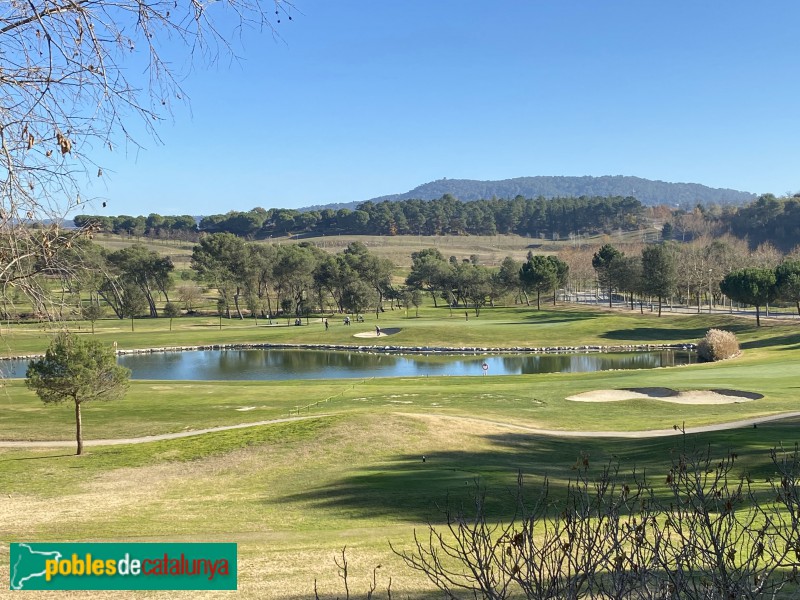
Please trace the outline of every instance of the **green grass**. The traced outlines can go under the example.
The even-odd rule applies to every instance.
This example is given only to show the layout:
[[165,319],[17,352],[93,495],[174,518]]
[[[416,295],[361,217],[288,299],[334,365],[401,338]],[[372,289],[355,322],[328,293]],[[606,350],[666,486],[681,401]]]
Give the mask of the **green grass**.
[[[120,446],[111,446],[90,448],[87,456],[71,457],[68,450],[57,449],[42,453],[41,448],[8,453],[9,458],[0,458],[3,464],[0,474],[0,488],[8,492],[36,493],[42,496],[51,497],[61,494],[63,490],[80,488],[86,480],[110,470],[189,461],[197,461],[210,457],[222,455],[244,448],[266,445],[278,446],[312,440],[319,432],[337,422],[339,417],[324,417],[319,419],[298,421],[245,429],[224,431],[178,439]],[[69,469],[53,471],[52,466],[67,456],[75,459],[70,461]]]
[[[286,320],[274,320],[272,325],[262,319],[222,319],[222,328],[218,317],[183,317],[174,319],[171,332],[169,319],[135,319],[133,333],[130,320],[106,319],[95,323],[95,336],[108,343],[117,342],[119,349],[233,343],[254,343],[343,344],[357,346],[381,345],[470,347],[475,346],[508,347],[520,346],[532,347],[592,345],[623,345],[649,343],[677,343],[698,341],[711,326],[734,331],[742,341],[756,347],[760,340],[784,336],[784,346],[800,346],[800,334],[793,324],[770,324],[757,328],[752,320],[724,315],[675,315],[666,313],[660,319],[653,313],[623,312],[567,305],[554,308],[504,307],[483,309],[478,319],[471,313],[469,321],[464,320],[464,310],[424,307],[416,319],[413,311],[388,310],[376,320],[374,314],[365,314],[366,323],[345,326],[337,315],[329,316],[330,329],[326,332],[318,317],[300,327],[286,324]],[[43,352],[52,337],[53,327],[46,324],[23,324],[0,328],[0,350],[7,356]],[[354,338],[354,333],[374,331],[376,323],[383,328],[399,328],[400,332],[390,337],[374,338]],[[74,321],[59,325],[84,335],[91,335],[90,323]]]
[[[664,369],[522,376],[283,381],[181,382],[133,381],[127,398],[117,402],[87,404],[83,410],[85,439],[144,436],[275,419],[295,414],[296,408],[314,405],[299,414],[365,412],[389,415],[394,412],[472,416],[533,427],[575,430],[617,430],[622,431],[669,428],[675,423],[696,426],[797,410],[796,352],[771,348],[750,349],[739,359],[712,365],[696,365]],[[73,408],[68,405],[45,405],[19,380],[11,380],[0,391],[0,420],[5,440],[72,439]],[[635,400],[613,403],[574,403],[564,398],[590,390],[665,386],[681,390],[704,389],[734,389],[764,394],[763,400],[715,406],[679,405],[653,400]]]
[[[402,566],[388,549],[387,539],[407,548],[414,529],[441,518],[440,505],[467,501],[475,481],[490,489],[491,509],[502,512],[520,469],[533,489],[548,475],[556,494],[563,490],[579,455],[588,454],[593,470],[616,457],[629,467],[646,468],[660,486],[671,455],[685,442],[679,437],[651,439],[564,438],[537,435],[497,424],[571,430],[633,430],[700,425],[797,410],[800,335],[794,325],[769,325],[758,329],[749,321],[720,316],[656,316],[559,307],[555,310],[495,309],[464,322],[463,313],[426,309],[419,320],[385,312],[380,321],[382,327],[400,326],[404,331],[380,343],[407,345],[533,346],[694,341],[711,325],[736,330],[744,349],[743,357],[717,364],[653,370],[476,378],[457,377],[286,382],[134,382],[127,399],[84,407],[84,431],[87,439],[148,435],[285,417],[293,408],[329,399],[302,414],[327,414],[319,418],[145,444],[87,448],[86,456],[74,457],[71,449],[0,449],[0,539],[6,541],[100,540],[237,541],[240,549],[240,593],[242,598],[303,598],[312,596],[315,577],[323,594],[343,594],[331,558],[346,544],[355,579],[350,589],[364,590],[371,568],[380,563],[383,587],[391,574],[396,597],[423,597],[431,587]],[[126,347],[243,341],[320,342],[322,326],[257,328],[248,322],[228,322],[221,333],[213,327],[214,319],[179,319],[171,336],[165,320],[141,320],[133,334],[111,321],[102,322],[97,335]],[[20,381],[8,381],[0,392],[0,436],[4,439],[72,439],[74,417],[70,406],[44,406]],[[733,448],[760,485],[770,471],[768,449],[779,444],[791,446],[800,439],[799,419],[739,430],[687,436],[689,447]],[[677,405],[648,399],[599,404],[571,403],[564,397],[591,389],[668,386],[679,390],[727,388],[762,393],[763,400],[715,406]],[[30,325],[3,332],[10,352],[35,351],[47,342],[47,334]],[[331,342],[366,343],[350,337],[359,327],[331,326]],[[8,570],[6,550],[0,546],[0,579]]]

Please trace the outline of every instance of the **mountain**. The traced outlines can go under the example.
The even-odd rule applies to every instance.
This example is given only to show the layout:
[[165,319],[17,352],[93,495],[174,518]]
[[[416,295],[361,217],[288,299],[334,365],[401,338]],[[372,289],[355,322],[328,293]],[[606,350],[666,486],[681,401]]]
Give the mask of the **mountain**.
[[327,209],[337,211],[341,209],[345,209],[354,210],[363,201],[351,201],[353,202],[339,203],[332,203],[320,205],[313,205],[302,207],[296,210],[303,212],[319,211]]
[[489,199],[493,197],[511,199],[518,195],[528,198],[545,197],[618,196],[633,196],[645,205],[667,204],[692,207],[699,203],[706,204],[742,204],[755,200],[756,194],[729,189],[711,188],[700,184],[688,183],[672,183],[629,176],[574,177],[562,176],[535,176],[493,181],[484,181],[461,179],[443,179],[421,185],[406,193],[385,196],[370,199],[375,203],[387,200],[402,200],[413,199],[432,200],[450,194],[463,201]]

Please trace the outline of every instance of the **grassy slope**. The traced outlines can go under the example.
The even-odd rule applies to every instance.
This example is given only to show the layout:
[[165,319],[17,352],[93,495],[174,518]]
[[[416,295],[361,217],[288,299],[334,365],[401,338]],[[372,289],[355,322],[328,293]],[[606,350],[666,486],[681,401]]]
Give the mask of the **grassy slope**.
[[[408,545],[412,528],[438,516],[436,501],[464,499],[476,476],[501,498],[520,468],[530,475],[532,486],[546,473],[559,489],[581,451],[589,454],[594,466],[613,456],[661,474],[667,455],[682,442],[677,438],[651,440],[563,439],[536,436],[482,422],[441,418],[442,414],[569,429],[632,429],[733,420],[744,416],[796,409],[796,368],[800,337],[790,325],[755,328],[745,321],[733,321],[745,346],[745,356],[726,363],[649,371],[508,377],[279,383],[239,382],[230,384],[137,382],[123,402],[86,407],[86,437],[137,435],[281,417],[293,406],[334,396],[318,410],[335,416],[152,444],[92,449],[81,459],[60,450],[0,450],[0,540],[115,539],[228,540],[240,542],[242,598],[310,597],[314,579],[320,578],[322,592],[339,592],[332,556],[346,543],[360,590],[372,565],[383,563],[382,573],[392,574],[394,592],[406,591],[414,597],[427,585],[403,569],[387,549],[386,539]],[[690,341],[709,325],[708,317],[657,318],[565,310],[539,312],[500,310],[467,322],[430,310],[420,319],[401,320],[408,345],[442,339],[455,345],[473,337],[486,345],[517,344],[520,339],[546,340],[547,345],[619,341]],[[744,389],[765,394],[765,399],[749,403],[703,407],[637,400],[610,404],[576,404],[563,400],[567,394],[594,389],[641,386]],[[0,430],[4,438],[68,438],[72,435],[70,407],[44,407],[18,383],[9,383],[0,396]],[[743,465],[758,472],[765,468],[767,448],[779,443],[791,444],[798,440],[796,421],[695,437],[689,443],[737,449]],[[288,342],[320,338],[318,328],[272,328]],[[218,335],[210,329],[197,333],[189,319],[176,337]],[[128,340],[150,346],[161,334],[142,332]],[[334,335],[348,339],[352,331],[333,326]],[[242,325],[227,335],[246,336],[251,329]],[[37,340],[15,331],[12,349],[19,339]],[[1,558],[0,577],[5,577],[7,558]],[[255,411],[235,411],[242,406],[256,406]],[[727,325],[720,316],[714,325]]]

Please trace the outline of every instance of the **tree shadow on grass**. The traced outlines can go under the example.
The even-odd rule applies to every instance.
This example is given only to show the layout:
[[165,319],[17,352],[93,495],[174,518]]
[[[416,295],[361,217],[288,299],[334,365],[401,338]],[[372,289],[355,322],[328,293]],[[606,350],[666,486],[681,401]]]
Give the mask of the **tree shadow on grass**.
[[294,493],[268,501],[277,505],[292,502],[310,503],[312,507],[339,513],[351,513],[359,517],[391,518],[416,522],[442,522],[443,508],[464,506],[468,513],[476,483],[487,490],[486,505],[488,514],[498,517],[511,514],[515,506],[515,492],[518,473],[523,473],[532,497],[539,490],[546,476],[549,482],[550,498],[564,497],[568,484],[586,456],[590,462],[593,477],[610,461],[618,460],[624,473],[645,470],[660,493],[665,494],[664,479],[670,467],[670,458],[686,448],[700,451],[711,445],[715,456],[723,457],[729,449],[738,453],[738,468],[763,477],[772,472],[769,451],[783,440],[796,440],[800,418],[760,425],[757,429],[750,428],[667,438],[614,439],[566,439],[517,433],[485,436],[491,448],[479,451],[432,451],[426,454],[424,463],[421,454],[401,454],[386,461],[358,468],[359,472],[327,485]]
[[619,329],[609,331],[599,334],[600,338],[617,341],[640,342],[670,341],[679,342],[694,342],[702,338],[705,334],[708,328],[704,327],[670,328],[650,327],[637,327],[639,328]]
[[67,458],[74,457],[77,455],[73,452],[68,454],[64,454],[41,456],[19,457],[14,457],[10,458],[0,459],[0,463],[4,462],[19,461],[50,459]]
[[518,325],[522,324],[527,325],[558,323],[567,323],[583,321],[602,316],[600,313],[580,312],[581,313],[573,312],[543,312],[541,313],[534,312],[531,314],[523,317],[523,320],[513,321],[506,321],[498,323],[500,325]]
[[786,346],[781,350],[791,350],[800,349],[800,332],[797,333],[765,338],[742,343],[740,345],[741,349],[746,349],[765,348],[775,346]]

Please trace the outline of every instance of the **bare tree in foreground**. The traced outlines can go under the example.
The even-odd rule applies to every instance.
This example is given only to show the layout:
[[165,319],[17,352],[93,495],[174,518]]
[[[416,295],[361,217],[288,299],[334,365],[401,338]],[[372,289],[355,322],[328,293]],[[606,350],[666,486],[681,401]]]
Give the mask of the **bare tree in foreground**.
[[60,222],[70,211],[87,201],[86,187],[90,180],[103,176],[102,154],[137,142],[131,133],[137,120],[151,136],[156,136],[154,125],[170,112],[173,102],[185,99],[179,81],[183,74],[175,71],[173,65],[190,65],[195,58],[211,63],[226,54],[230,55],[229,36],[247,25],[274,32],[273,26],[283,17],[290,19],[291,4],[281,0],[223,0],[213,3],[197,0],[7,0],[0,5],[0,231],[0,293],[10,298],[9,288],[18,288],[33,301],[34,310],[47,310],[47,300],[36,277],[61,272],[66,266],[58,262],[59,252],[72,244],[75,233],[62,230]]
[[800,452],[796,446],[792,452],[772,451],[773,476],[757,487],[748,475],[734,472],[737,455],[731,452],[717,459],[708,451],[676,453],[665,479],[654,485],[641,473],[622,474],[617,464],[607,465],[597,477],[590,477],[588,456],[580,458],[576,476],[562,495],[552,492],[546,481],[537,499],[531,503],[525,499],[521,477],[517,487],[517,512],[506,524],[488,518],[482,494],[477,494],[473,514],[447,511],[444,526],[430,525],[423,535],[415,533],[413,549],[395,551],[409,567],[424,574],[448,599],[572,599],[587,598],[629,600],[756,600],[800,598],[800,531]]

